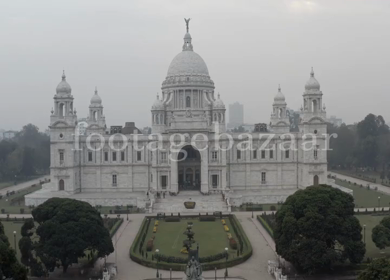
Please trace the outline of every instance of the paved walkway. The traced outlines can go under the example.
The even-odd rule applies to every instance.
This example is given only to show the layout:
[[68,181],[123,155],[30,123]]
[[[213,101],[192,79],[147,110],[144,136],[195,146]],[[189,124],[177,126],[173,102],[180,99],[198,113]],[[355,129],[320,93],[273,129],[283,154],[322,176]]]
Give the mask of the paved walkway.
[[0,195],[6,195],[7,191],[17,191],[25,189],[30,187],[30,186],[45,180],[46,178],[48,179],[51,177],[49,176],[45,176],[29,181],[25,182],[15,185],[9,186],[11,187],[4,188],[0,190]]
[[390,195],[390,187],[387,187],[377,183],[371,183],[367,181],[344,175],[337,173],[332,172],[328,172],[329,175],[335,176],[339,179],[345,180],[343,179],[345,179],[348,181],[355,182],[360,185],[361,183],[363,186],[367,186],[369,184],[371,188],[376,187],[378,188],[377,191],[385,194]]
[[[272,239],[256,219],[252,219],[250,211],[235,213],[247,235],[253,247],[253,253],[252,257],[242,264],[228,269],[230,277],[242,277],[249,280],[256,279],[260,279],[269,280],[274,279],[267,273],[267,266],[268,260],[276,260],[276,255],[274,251],[275,245]],[[156,276],[156,269],[148,268],[140,265],[132,261],[129,256],[130,247],[137,233],[145,215],[146,214],[136,214],[129,216],[130,221],[125,221],[119,229],[113,239],[115,246],[116,252],[108,256],[107,263],[117,263],[118,271],[118,275],[117,279],[122,280],[132,279],[137,280],[152,278]],[[184,276],[183,272],[173,271],[171,277],[180,278]],[[214,277],[214,271],[206,271],[202,274],[206,277]],[[169,277],[169,271],[160,271],[163,277]],[[224,270],[218,270],[216,275],[223,278]],[[96,266],[103,265],[103,261],[101,259]]]

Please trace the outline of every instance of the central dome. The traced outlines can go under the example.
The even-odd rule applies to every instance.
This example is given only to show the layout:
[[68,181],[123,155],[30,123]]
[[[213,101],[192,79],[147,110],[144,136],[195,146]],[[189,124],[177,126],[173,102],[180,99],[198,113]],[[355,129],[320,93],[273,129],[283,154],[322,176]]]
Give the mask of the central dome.
[[170,65],[167,73],[167,77],[171,76],[182,75],[204,75],[209,76],[208,68],[201,56],[196,53],[192,51],[183,51],[174,57]]

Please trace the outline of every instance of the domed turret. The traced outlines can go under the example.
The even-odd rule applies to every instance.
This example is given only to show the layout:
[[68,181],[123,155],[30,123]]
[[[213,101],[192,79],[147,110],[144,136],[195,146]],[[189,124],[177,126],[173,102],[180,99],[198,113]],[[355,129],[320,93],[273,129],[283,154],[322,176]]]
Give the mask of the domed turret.
[[283,93],[281,91],[280,85],[279,85],[277,94],[275,95],[274,99],[274,103],[285,103],[285,97]]
[[218,99],[213,102],[213,105],[214,109],[225,109],[225,106],[223,102],[220,98],[220,94],[218,94]]
[[159,95],[157,93],[157,97],[152,107],[152,110],[164,110],[164,102],[163,104],[162,100],[159,99]]
[[312,67],[309,80],[306,82],[305,87],[306,90],[318,90],[320,89],[320,85],[318,81],[315,79],[314,74],[313,68]]
[[91,105],[100,105],[102,104],[102,100],[100,96],[98,94],[97,88],[95,88],[95,93],[91,99]]
[[66,80],[65,72],[63,70],[62,80],[58,85],[56,89],[57,94],[71,94],[71,90],[72,90],[70,86]]

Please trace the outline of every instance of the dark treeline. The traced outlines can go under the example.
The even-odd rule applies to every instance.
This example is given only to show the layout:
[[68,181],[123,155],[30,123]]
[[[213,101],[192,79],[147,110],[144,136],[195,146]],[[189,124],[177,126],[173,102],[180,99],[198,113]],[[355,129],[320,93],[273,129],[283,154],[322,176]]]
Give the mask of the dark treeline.
[[35,175],[44,174],[48,172],[50,164],[50,138],[46,134],[39,132],[39,129],[35,125],[29,124],[24,126],[22,130],[16,134],[15,138],[8,140],[4,140],[0,141],[0,182],[17,180],[21,180]]
[[337,133],[337,138],[330,138],[330,147],[332,150],[328,151],[328,163],[330,168],[335,169],[352,169],[356,170],[362,168],[378,172],[382,178],[390,177],[390,131],[388,126],[382,116],[377,116],[370,114],[357,124],[351,125],[344,124],[339,127],[328,125],[328,134]]

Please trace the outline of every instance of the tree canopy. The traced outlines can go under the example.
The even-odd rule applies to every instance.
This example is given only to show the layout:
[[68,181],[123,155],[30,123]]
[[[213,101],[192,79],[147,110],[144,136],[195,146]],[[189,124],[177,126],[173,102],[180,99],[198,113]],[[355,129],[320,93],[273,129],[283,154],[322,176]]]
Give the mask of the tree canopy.
[[16,257],[16,253],[10,246],[10,244],[4,232],[4,227],[0,221],[0,279],[3,279],[3,277],[9,278],[13,278],[15,280],[27,280],[27,271],[18,261]]
[[372,261],[363,272],[359,275],[358,280],[386,280],[390,279],[390,259],[386,258],[380,258]]
[[332,149],[328,151],[328,162],[331,167],[336,168],[340,167],[343,168],[369,168],[375,170],[379,169],[382,175],[382,181],[390,172],[390,132],[389,127],[382,116],[378,115],[369,114],[363,120],[356,124],[347,126],[343,123],[340,127],[336,127],[330,124],[328,126],[328,135],[337,134],[337,138],[330,138],[329,146]]
[[0,181],[13,180],[24,177],[28,177],[33,175],[46,173],[50,165],[50,138],[43,133],[39,132],[38,128],[31,124],[24,126],[22,130],[16,134],[15,138],[10,140],[4,140],[0,141]]
[[365,246],[362,240],[361,227],[356,217],[354,217],[354,204],[352,196],[332,187],[324,185],[307,187],[305,190],[300,190],[288,197],[283,205],[276,215],[276,224],[274,232],[277,253],[285,259],[293,264],[297,269],[310,273],[314,273],[318,271],[330,269],[334,264],[341,263],[348,260],[352,263],[358,263],[362,261],[365,253]]
[[[51,198],[33,210],[32,214],[35,224],[27,219],[22,229],[24,236],[19,244],[22,252],[23,259],[28,262],[34,262],[34,256],[38,257],[44,266],[44,270],[48,271],[52,271],[55,267],[57,263],[61,264],[65,273],[69,265],[77,263],[79,258],[84,257],[86,250],[95,253],[97,257],[103,257],[113,252],[114,250],[111,238],[109,232],[104,226],[103,220],[98,212],[88,203],[71,199],[63,198]],[[31,238],[31,231],[34,231],[38,241],[28,242],[26,238]]]
[[385,249],[385,248],[390,246],[390,217],[386,217],[382,219],[380,223],[373,228],[372,233],[372,239],[376,246],[380,249]]

